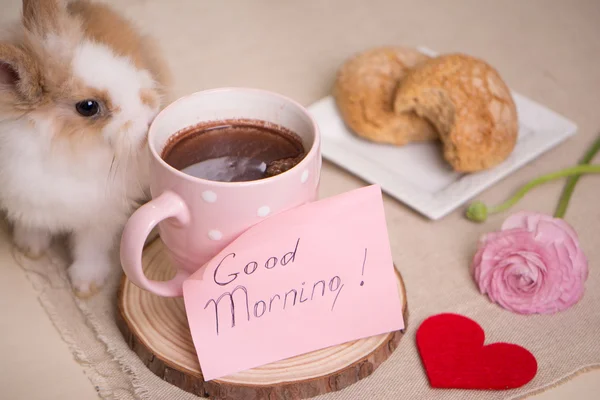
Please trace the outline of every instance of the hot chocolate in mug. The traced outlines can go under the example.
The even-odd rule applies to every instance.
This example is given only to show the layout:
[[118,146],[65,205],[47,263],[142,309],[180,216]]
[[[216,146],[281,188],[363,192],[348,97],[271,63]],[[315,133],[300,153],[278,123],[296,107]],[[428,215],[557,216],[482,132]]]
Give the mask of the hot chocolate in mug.
[[[183,296],[182,282],[199,269],[249,227],[272,215],[315,200],[319,186],[321,162],[320,135],[317,125],[306,109],[294,101],[283,96],[262,90],[242,88],[223,88],[194,93],[175,101],[158,114],[149,128],[148,141],[150,153],[150,189],[152,199],[135,211],[126,224],[122,235],[120,254],[122,267],[129,280],[137,286],[160,296],[171,297]],[[212,181],[191,176],[173,167],[163,160],[162,155],[165,146],[173,136],[184,129],[206,122],[228,120],[232,119],[265,121],[285,128],[300,136],[306,155],[297,165],[280,174],[257,180],[238,182]],[[168,281],[152,281],[145,276],[142,267],[142,252],[148,236],[157,224],[159,234],[166,247],[177,270],[175,277]]]

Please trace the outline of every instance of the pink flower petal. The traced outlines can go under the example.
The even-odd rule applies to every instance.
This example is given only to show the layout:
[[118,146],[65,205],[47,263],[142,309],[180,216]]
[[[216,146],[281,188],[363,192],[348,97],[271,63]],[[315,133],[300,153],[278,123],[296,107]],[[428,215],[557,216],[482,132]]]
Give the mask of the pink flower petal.
[[530,214],[525,211],[520,211],[508,217],[502,224],[501,229],[503,231],[516,228],[527,229],[527,220]]

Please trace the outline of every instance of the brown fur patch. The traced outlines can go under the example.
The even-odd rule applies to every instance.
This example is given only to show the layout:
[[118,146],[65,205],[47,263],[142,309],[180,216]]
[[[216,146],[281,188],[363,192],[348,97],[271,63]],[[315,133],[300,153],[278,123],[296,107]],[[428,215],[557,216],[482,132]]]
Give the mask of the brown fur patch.
[[22,23],[27,30],[40,38],[47,38],[50,34],[54,34],[62,36],[75,37],[80,32],[79,21],[69,16],[65,0],[23,0],[23,4]]
[[158,107],[159,105],[159,99],[155,92],[151,90],[147,89],[141,89],[139,93],[140,99],[142,103],[143,104],[151,108]]
[[138,68],[148,70],[162,89],[169,84],[168,68],[164,62],[159,56],[155,45],[151,39],[138,33],[132,23],[117,13],[107,5],[98,3],[92,3],[86,0],[78,0],[68,4],[68,9],[71,14],[79,17],[83,24],[84,34],[89,38],[112,48],[118,55],[129,58]]
[[58,32],[61,28],[61,7],[58,0],[23,0],[23,25],[29,30],[43,37],[46,34],[50,32]]

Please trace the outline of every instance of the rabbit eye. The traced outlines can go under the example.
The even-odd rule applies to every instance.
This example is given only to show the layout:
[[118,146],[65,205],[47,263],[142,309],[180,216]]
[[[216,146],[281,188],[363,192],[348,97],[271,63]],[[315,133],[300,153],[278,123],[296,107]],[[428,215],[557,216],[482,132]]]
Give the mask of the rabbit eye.
[[98,114],[100,110],[100,107],[98,102],[94,100],[84,100],[76,104],[76,109],[78,113],[82,116],[87,117],[91,117]]

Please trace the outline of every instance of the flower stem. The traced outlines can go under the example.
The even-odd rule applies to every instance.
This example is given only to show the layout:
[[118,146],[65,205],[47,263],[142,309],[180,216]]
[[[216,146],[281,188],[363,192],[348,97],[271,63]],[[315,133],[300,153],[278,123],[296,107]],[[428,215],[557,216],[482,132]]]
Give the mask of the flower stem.
[[[566,213],[567,208],[573,192],[576,185],[581,175],[576,175],[569,178],[564,188],[556,210],[554,216],[557,218],[563,218]],[[600,149],[600,135],[585,154],[581,161],[580,160],[580,165],[585,165],[590,163]]]
[[466,213],[467,217],[471,220],[479,222],[485,221],[488,215],[501,212],[507,210],[519,201],[530,190],[544,183],[558,179],[572,176],[576,176],[586,174],[600,173],[600,164],[594,165],[586,164],[568,168],[541,176],[531,181],[522,187],[510,198],[503,203],[493,207],[488,207],[484,204],[480,202],[475,202],[471,204]]
[[491,213],[495,213],[504,211],[508,209],[518,202],[528,191],[544,183],[554,180],[575,175],[575,176],[583,174],[600,173],[600,165],[579,165],[541,176],[529,182],[520,189],[510,198],[505,202],[497,206],[490,208],[488,212]]

